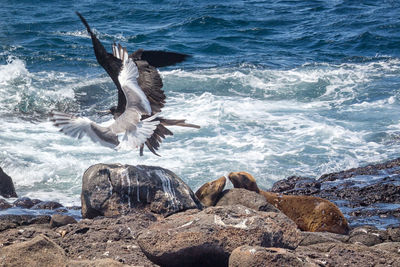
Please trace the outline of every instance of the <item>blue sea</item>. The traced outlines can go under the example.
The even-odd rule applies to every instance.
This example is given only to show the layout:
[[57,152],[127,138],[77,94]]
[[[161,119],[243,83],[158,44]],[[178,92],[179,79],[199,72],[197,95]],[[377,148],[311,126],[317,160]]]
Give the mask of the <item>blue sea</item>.
[[[65,1],[57,0],[1,0],[0,12],[0,165],[13,179],[19,196],[59,201],[65,206],[80,205],[82,172],[95,163],[111,163],[155,165],[170,169],[181,177],[194,191],[204,183],[234,171],[246,171],[254,175],[261,187],[270,188],[274,182],[292,175],[315,177],[328,173],[400,157],[400,1],[388,1],[280,0],[272,1],[154,1],[148,0],[128,1],[96,0]],[[87,20],[100,40],[110,52],[112,42],[122,43],[131,52],[140,49],[175,51],[192,55],[186,62],[159,70],[163,79],[167,103],[162,113],[164,117],[176,119],[186,118],[188,122],[200,125],[201,129],[171,128],[175,135],[162,142],[159,158],[146,149],[142,158],[137,151],[116,151],[93,143],[88,139],[76,140],[59,132],[49,120],[49,111],[56,110],[86,116],[98,122],[111,119],[98,116],[97,111],[106,109],[117,103],[116,87],[94,57],[91,40],[75,11],[79,11]]]

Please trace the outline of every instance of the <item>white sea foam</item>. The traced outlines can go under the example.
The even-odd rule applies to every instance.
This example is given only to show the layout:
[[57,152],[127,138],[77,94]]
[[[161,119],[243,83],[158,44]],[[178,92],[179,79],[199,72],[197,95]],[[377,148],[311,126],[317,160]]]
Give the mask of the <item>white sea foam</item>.
[[[303,175],[318,176],[327,172],[337,171],[398,156],[400,145],[400,121],[399,88],[380,92],[372,89],[383,79],[399,74],[400,64],[396,59],[362,64],[311,64],[288,70],[257,69],[253,67],[229,68],[188,71],[184,70],[163,71],[164,87],[167,97],[167,104],[162,113],[165,118],[183,119],[201,126],[200,130],[180,127],[170,127],[174,134],[163,142],[159,151],[161,158],[155,156],[145,149],[145,157],[139,157],[138,151],[117,151],[94,144],[87,138],[76,140],[62,134],[48,122],[33,123],[16,117],[6,119],[0,118],[2,126],[0,130],[0,166],[13,177],[20,195],[49,199],[58,198],[64,205],[71,204],[78,205],[82,174],[91,165],[99,162],[110,163],[156,165],[166,167],[176,173],[195,190],[205,182],[232,171],[248,171],[254,175],[262,187],[269,187],[275,181],[291,175]],[[77,88],[110,82],[108,77],[79,77],[65,73],[30,73],[22,60],[14,59],[0,67],[0,74],[9,73],[8,79],[0,75],[0,91],[5,97],[0,100],[0,110],[3,114],[21,103],[21,99],[13,95],[20,90],[34,97],[45,97],[40,105],[52,106],[51,99],[75,101],[77,97],[85,92],[77,92]],[[108,107],[111,100],[107,97],[101,100]],[[110,84],[111,95],[116,91]]]

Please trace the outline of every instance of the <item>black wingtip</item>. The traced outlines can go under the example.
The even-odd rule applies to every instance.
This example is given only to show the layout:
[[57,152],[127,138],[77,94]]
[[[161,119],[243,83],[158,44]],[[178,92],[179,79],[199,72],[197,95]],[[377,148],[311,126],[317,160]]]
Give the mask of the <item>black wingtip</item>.
[[92,32],[90,27],[85,18],[77,11],[74,13],[76,13],[82,22],[85,26],[89,34],[93,35],[93,32]]
[[174,52],[161,51],[153,50],[143,50],[141,54],[141,59],[145,60],[151,65],[157,68],[160,67],[164,67],[174,65],[178,63],[180,63],[186,60],[191,57],[190,55]]

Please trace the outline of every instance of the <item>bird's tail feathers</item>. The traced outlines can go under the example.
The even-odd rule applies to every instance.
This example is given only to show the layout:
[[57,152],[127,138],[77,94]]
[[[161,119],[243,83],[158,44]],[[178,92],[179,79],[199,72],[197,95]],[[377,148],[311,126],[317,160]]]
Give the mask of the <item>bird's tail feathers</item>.
[[185,119],[178,120],[174,119],[169,119],[159,118],[161,124],[165,126],[179,126],[183,127],[198,128],[199,130],[200,126],[198,125],[188,123],[187,124]]
[[155,115],[145,120],[143,120],[137,124],[136,129],[132,131],[126,131],[122,140],[118,146],[117,145],[117,149],[135,149],[139,147],[147,141],[147,139],[151,137],[156,129],[160,122],[156,120],[152,120]]

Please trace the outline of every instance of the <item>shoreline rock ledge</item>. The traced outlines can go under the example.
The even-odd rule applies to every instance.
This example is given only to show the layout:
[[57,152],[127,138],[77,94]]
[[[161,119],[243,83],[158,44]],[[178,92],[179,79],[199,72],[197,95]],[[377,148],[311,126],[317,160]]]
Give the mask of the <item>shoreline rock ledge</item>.
[[157,214],[168,216],[177,212],[184,211],[190,209],[202,209],[202,205],[188,185],[187,185],[175,174],[171,171],[160,167],[140,165],[135,166],[116,164],[97,164],[88,168],[83,175],[81,199],[82,205],[82,218],[93,218],[97,216],[104,216],[109,217],[128,214],[130,211],[145,209]]

